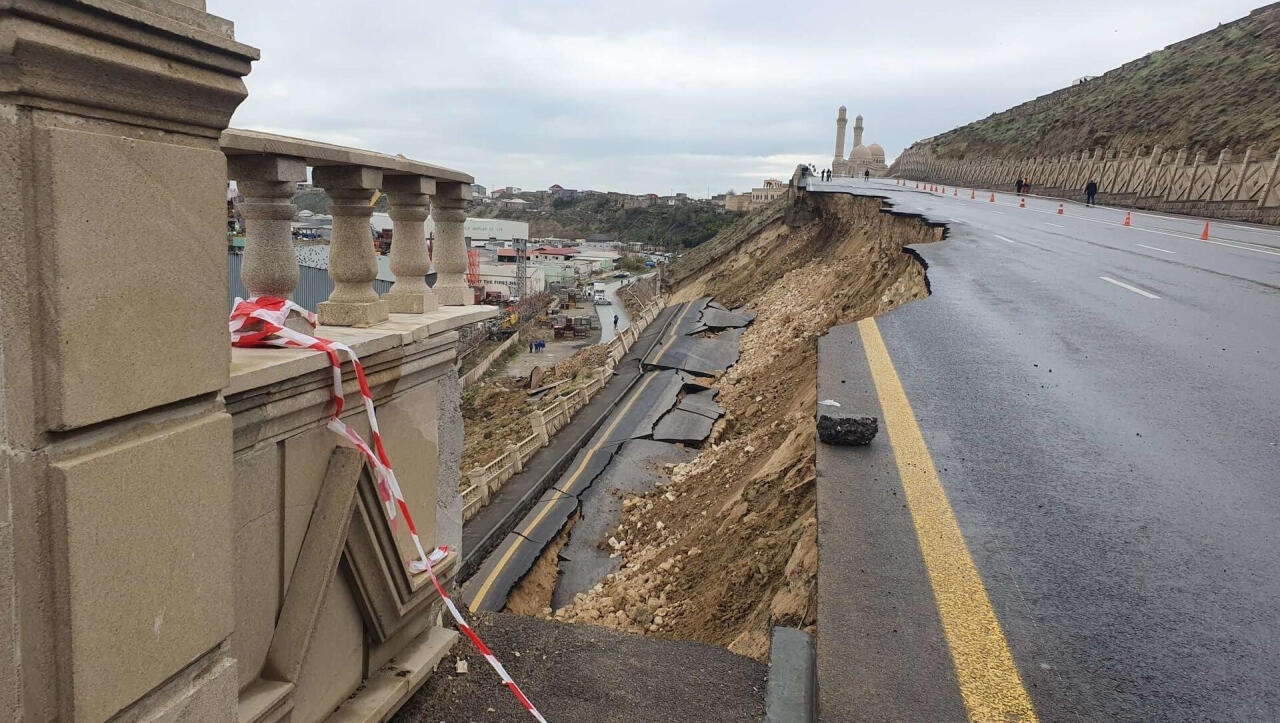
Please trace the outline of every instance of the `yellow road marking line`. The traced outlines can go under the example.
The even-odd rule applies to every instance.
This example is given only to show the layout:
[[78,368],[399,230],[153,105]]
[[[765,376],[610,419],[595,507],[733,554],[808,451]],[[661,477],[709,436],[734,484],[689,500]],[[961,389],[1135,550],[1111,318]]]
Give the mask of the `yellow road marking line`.
[[1038,720],[979,574],[973,562],[910,405],[874,319],[860,320],[859,328],[888,432],[964,702],[971,721],[1030,722]]
[[[537,527],[555,505],[557,499],[553,498],[544,502],[542,509],[524,529],[500,559],[478,590],[468,606],[471,612],[477,612],[479,606],[496,580],[499,574],[508,563],[520,545],[525,542],[528,534]],[[600,437],[600,441],[586,453],[564,485],[565,489],[572,487],[596,453],[601,449],[646,387],[658,375],[654,372],[646,375],[639,387],[635,389],[630,399],[615,415],[614,419]]]
[[680,316],[668,331],[667,336],[667,340],[663,343],[663,347],[654,361],[655,366],[663,358],[669,349],[681,324],[693,307],[693,302],[685,302],[685,307]]

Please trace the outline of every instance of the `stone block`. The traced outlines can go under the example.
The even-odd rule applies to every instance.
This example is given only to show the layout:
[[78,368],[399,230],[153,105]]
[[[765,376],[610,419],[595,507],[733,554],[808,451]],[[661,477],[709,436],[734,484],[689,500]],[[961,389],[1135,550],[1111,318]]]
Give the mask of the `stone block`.
[[393,286],[392,290],[382,295],[381,299],[386,302],[391,313],[399,313],[420,314],[432,312],[438,309],[438,302],[434,293],[414,292],[397,292]]
[[74,711],[73,720],[102,720],[122,709],[226,639],[233,627],[233,596],[231,422],[229,415],[215,411],[181,423],[173,422],[145,436],[127,439],[51,464],[55,574],[65,599],[59,633],[63,638],[65,708]]
[[365,659],[363,625],[358,606],[343,576],[339,575],[329,587],[306,659],[303,663],[295,691],[295,707],[291,720],[302,722],[323,721],[361,684]]
[[113,723],[186,723],[192,721],[203,723],[238,723],[237,706],[236,661],[230,656],[215,654],[198,661],[127,712],[113,719]]
[[[378,417],[383,440],[422,543],[429,553],[435,541],[436,505],[439,481],[438,472],[438,426],[437,384],[432,382],[420,386],[378,408]],[[398,524],[393,535],[404,562],[416,559],[417,555],[406,525]]]
[[230,639],[230,653],[238,662],[238,687],[243,688],[253,682],[258,675],[272,640],[281,598],[281,537],[282,533],[280,461],[281,453],[278,444],[272,443],[248,451],[237,456],[234,463],[235,517],[235,630]]
[[823,413],[818,416],[817,429],[819,440],[826,444],[839,445],[867,445],[873,440],[878,431],[878,419],[874,416],[858,416]]
[[387,300],[381,299],[370,302],[321,302],[316,306],[320,324],[331,326],[358,327],[369,327],[389,319],[390,308]]
[[38,129],[34,149],[36,196],[46,204],[40,234],[42,274],[37,293],[44,300],[47,412],[53,429],[75,428],[220,389],[228,383],[227,279],[224,252],[226,166],[223,154],[214,150],[60,128]]

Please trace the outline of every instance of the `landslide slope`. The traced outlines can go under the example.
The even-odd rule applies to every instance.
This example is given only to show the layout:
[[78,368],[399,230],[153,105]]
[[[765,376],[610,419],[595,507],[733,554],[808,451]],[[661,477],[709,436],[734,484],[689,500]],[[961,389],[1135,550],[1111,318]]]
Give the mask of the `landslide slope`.
[[1020,158],[1051,156],[1096,148],[1200,148],[1212,155],[1224,147],[1239,153],[1251,144],[1265,156],[1275,153],[1280,137],[1280,2],[1254,10],[1250,15],[1169,46],[1098,76],[915,144],[910,149],[948,159],[983,157]]
[[608,626],[662,637],[706,641],[764,661],[768,656],[769,633],[774,624],[813,628],[816,616],[815,587],[817,566],[815,469],[816,341],[829,327],[886,311],[928,294],[923,265],[902,249],[905,245],[939,240],[942,230],[914,218],[882,213],[880,199],[831,194],[805,194],[783,213],[761,214],[753,234],[723,240],[723,248],[688,271],[672,297],[677,302],[711,294],[727,306],[743,305],[758,316],[741,339],[741,360],[713,382],[727,414],[714,428],[710,442],[693,460],[670,469],[670,482],[649,493],[623,499],[623,519],[613,535],[622,545],[623,569],[552,614],[558,619]]

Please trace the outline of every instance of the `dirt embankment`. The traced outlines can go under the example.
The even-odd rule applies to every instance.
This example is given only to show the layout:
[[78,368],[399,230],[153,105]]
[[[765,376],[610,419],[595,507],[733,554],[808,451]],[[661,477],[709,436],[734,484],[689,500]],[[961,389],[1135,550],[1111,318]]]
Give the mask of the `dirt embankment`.
[[552,367],[542,379],[541,384],[545,386],[560,380],[578,379],[560,386],[543,398],[535,400],[528,395],[528,378],[504,376],[499,368],[462,394],[461,409],[465,429],[462,468],[464,474],[473,468],[487,464],[506,451],[508,446],[528,437],[533,431],[528,418],[533,409],[547,407],[559,396],[573,391],[589,382],[588,377],[603,365],[608,353],[607,346],[598,344],[583,349]]
[[878,200],[841,195],[813,195],[801,198],[788,217],[810,219],[791,229],[779,217],[688,276],[673,301],[712,295],[727,306],[744,305],[759,315],[742,339],[741,361],[715,382],[726,416],[717,424],[709,443],[695,459],[670,469],[670,481],[653,492],[624,500],[623,520],[615,535],[625,561],[622,569],[553,615],[558,618],[674,638],[687,638],[727,646],[730,650],[764,660],[772,625],[811,627],[815,621],[816,542],[815,467],[816,341],[829,327],[879,313],[927,294],[923,267],[914,257],[902,251],[903,245],[938,240],[942,232],[915,219],[881,213]]

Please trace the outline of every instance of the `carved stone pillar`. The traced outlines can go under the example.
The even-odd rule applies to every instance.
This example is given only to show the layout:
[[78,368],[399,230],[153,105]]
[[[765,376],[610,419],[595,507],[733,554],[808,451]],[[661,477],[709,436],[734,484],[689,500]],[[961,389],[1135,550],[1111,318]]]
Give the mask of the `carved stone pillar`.
[[228,177],[234,180],[245,199],[242,209],[245,220],[247,242],[240,276],[251,296],[290,297],[295,290],[299,279],[298,264],[292,241],[291,222],[297,209],[291,201],[297,182],[306,180],[306,164],[301,159],[271,156],[236,156],[228,159]]
[[330,209],[333,221],[329,258],[329,275],[336,285],[328,300],[317,305],[320,323],[335,326],[366,327],[389,319],[388,302],[379,298],[372,285],[377,275],[377,265],[369,222],[373,209],[370,203],[373,192],[382,185],[382,171],[356,166],[316,167],[312,173],[315,184],[324,187],[332,201]]
[[474,293],[466,283],[467,251],[463,228],[466,217],[465,205],[470,193],[470,185],[451,182],[437,182],[438,190],[432,200],[432,215],[435,230],[434,259],[437,275],[434,291],[440,305],[468,305],[474,303]]
[[398,313],[424,313],[437,310],[438,306],[436,295],[426,282],[431,262],[425,237],[425,221],[429,214],[430,195],[436,191],[435,181],[419,176],[391,176],[385,178],[383,185],[390,202],[390,216],[393,222],[393,229],[390,265],[396,280],[391,289],[383,298],[388,302],[390,311]]

